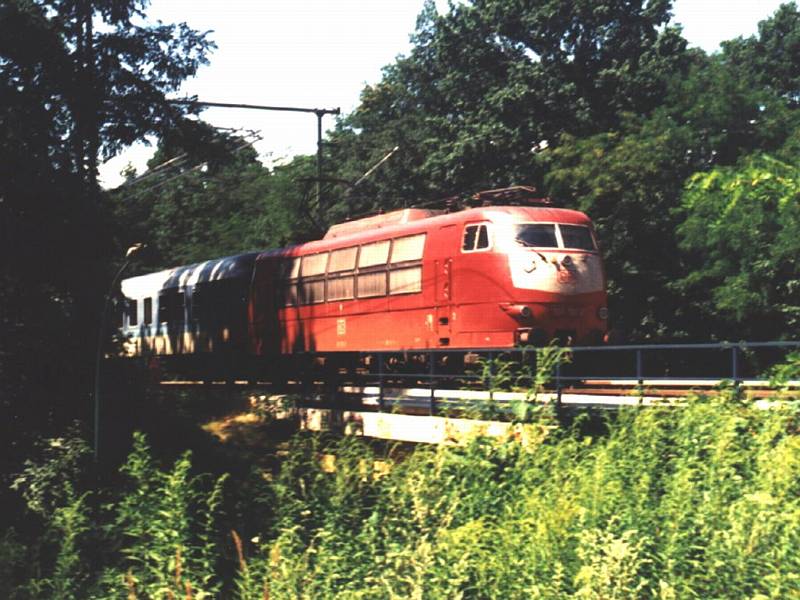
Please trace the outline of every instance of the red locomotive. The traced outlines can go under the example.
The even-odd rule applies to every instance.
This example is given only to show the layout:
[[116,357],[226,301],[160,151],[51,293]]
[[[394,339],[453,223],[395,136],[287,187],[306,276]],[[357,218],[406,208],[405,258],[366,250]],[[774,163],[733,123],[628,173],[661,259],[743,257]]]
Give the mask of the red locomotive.
[[[129,305],[122,329],[129,339],[128,354],[150,353],[199,359],[268,361],[272,357],[304,352],[350,352],[429,349],[505,348],[529,344],[542,345],[557,337],[566,343],[593,344],[601,342],[607,330],[605,277],[590,218],[580,212],[552,207],[541,199],[532,206],[486,206],[453,212],[407,209],[333,226],[322,240],[274,250],[230,257],[124,280],[121,287]],[[487,193],[508,197],[509,189]]]

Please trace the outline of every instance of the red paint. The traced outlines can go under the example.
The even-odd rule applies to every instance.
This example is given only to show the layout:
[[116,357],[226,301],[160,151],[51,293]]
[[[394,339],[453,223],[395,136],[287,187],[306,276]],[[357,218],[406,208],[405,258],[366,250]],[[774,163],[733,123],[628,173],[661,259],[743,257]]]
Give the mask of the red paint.
[[[571,294],[514,287],[507,254],[496,244],[488,251],[461,252],[462,238],[467,224],[488,223],[496,234],[502,222],[541,222],[592,226],[587,216],[577,211],[537,207],[492,207],[474,209],[361,231],[357,225],[351,228],[355,233],[263,253],[257,258],[248,312],[254,351],[260,355],[301,351],[348,351],[440,348],[511,347],[517,343],[520,331],[541,329],[545,341],[568,331],[576,344],[600,341],[607,330],[606,321],[598,317],[598,310],[606,305],[605,277],[598,273],[602,283],[599,289],[586,293]],[[361,298],[285,307],[278,293],[287,280],[282,276],[281,263],[287,259],[393,238],[426,233],[422,270],[422,291],[415,293]],[[597,256],[597,251],[552,248],[535,253],[551,260],[569,254],[572,260],[588,261],[585,255]],[[576,269],[541,263],[540,269],[553,269],[553,276],[563,285],[576,278]],[[530,314],[521,315],[521,310],[508,311],[509,305],[530,307]],[[599,259],[593,259],[597,269],[602,270]],[[531,250],[531,260],[538,260]]]

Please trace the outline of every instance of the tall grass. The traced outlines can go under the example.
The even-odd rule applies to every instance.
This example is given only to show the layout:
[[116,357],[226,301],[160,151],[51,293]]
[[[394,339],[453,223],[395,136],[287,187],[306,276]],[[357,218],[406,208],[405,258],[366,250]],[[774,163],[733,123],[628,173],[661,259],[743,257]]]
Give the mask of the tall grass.
[[[32,554],[33,543],[9,532],[0,537],[0,557],[13,557],[17,550],[38,561],[21,584],[3,587],[10,597],[180,598],[231,597],[244,599],[321,598],[580,598],[585,599],[800,598],[800,413],[790,404],[760,411],[730,391],[692,399],[682,408],[631,408],[611,417],[602,434],[586,434],[581,426],[554,431],[536,446],[479,437],[460,447],[420,447],[398,459],[390,471],[373,469],[374,460],[384,454],[357,440],[304,436],[294,438],[279,472],[253,504],[272,502],[273,515],[254,529],[243,522],[222,524],[216,519],[224,504],[222,482],[192,476],[188,455],[165,468],[157,465],[141,436],[123,470],[126,484],[105,507],[91,502],[91,496],[64,488],[56,495],[40,488],[28,498],[56,506],[47,549]],[[323,452],[336,453],[336,470],[323,470],[318,456]],[[0,574],[19,578],[19,559],[0,566]],[[89,542],[99,545],[105,558],[99,562],[87,548]]]
[[[75,440],[52,440],[40,462],[28,461],[24,472],[16,478],[14,486],[22,492],[32,513],[39,517],[41,537],[25,545],[14,530],[7,531],[0,539],[0,557],[9,557],[15,562],[0,569],[0,573],[16,578],[16,583],[0,582],[0,588],[10,598],[74,599],[93,598],[186,598],[199,599],[218,596],[222,582],[219,573],[221,553],[217,543],[217,515],[222,499],[224,477],[208,483],[208,477],[192,475],[189,453],[180,457],[171,468],[163,469],[157,465],[143,436],[136,434],[132,453],[121,470],[123,489],[77,493],[71,479],[82,479],[76,465],[91,452],[87,445]],[[62,467],[66,470],[66,476],[58,476]]]
[[[728,396],[695,399],[684,409],[627,409],[611,424],[607,436],[587,437],[574,430],[555,434],[535,449],[525,450],[517,442],[476,439],[463,448],[420,449],[383,478],[364,471],[364,461],[342,460],[335,474],[325,474],[311,458],[317,440],[299,442],[278,484],[279,523],[274,537],[248,563],[263,576],[272,598],[784,598],[800,595],[800,439],[795,435],[800,421],[795,408],[759,411]],[[340,450],[345,457],[367,457],[370,451],[347,440]]]

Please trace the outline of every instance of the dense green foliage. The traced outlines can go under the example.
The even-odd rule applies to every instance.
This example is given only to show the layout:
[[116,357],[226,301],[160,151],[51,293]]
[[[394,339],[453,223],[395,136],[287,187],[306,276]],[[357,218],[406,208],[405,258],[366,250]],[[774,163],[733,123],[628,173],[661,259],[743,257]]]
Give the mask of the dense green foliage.
[[202,124],[185,124],[180,134],[165,138],[151,162],[152,166],[167,164],[170,168],[156,170],[113,191],[109,202],[119,229],[119,238],[127,245],[144,241],[148,246],[147,268],[151,269],[193,263],[230,254],[279,246],[305,238],[313,239],[322,235],[303,211],[308,205],[299,205],[290,200],[296,189],[294,178],[311,172],[311,161],[296,161],[292,165],[268,171],[257,161],[255,152],[247,140],[216,131]]
[[279,496],[283,526],[276,541],[266,548],[262,567],[270,579],[271,597],[564,598],[787,597],[797,593],[798,490],[796,481],[800,458],[794,409],[772,414],[720,399],[695,401],[685,410],[644,410],[622,414],[605,438],[557,434],[532,451],[517,444],[477,440],[466,448],[420,451],[387,476],[370,480],[361,463],[342,461],[335,475],[324,480],[310,461],[294,473]]
[[360,210],[374,208],[377,199],[389,206],[520,182],[540,183],[542,173],[534,161],[537,148],[556,143],[561,134],[588,135],[616,126],[624,113],[647,114],[659,101],[671,77],[680,76],[686,64],[685,42],[674,28],[662,27],[668,20],[669,2],[605,3],[553,1],[534,5],[504,0],[458,3],[446,15],[439,15],[431,1],[419,17],[411,52],[386,68],[382,81],[363,90],[361,105],[343,121],[331,137],[338,177],[351,181],[396,144],[400,153],[349,199]]
[[103,297],[116,265],[111,257],[122,254],[115,240],[113,218],[106,209],[96,182],[98,160],[149,134],[160,134],[173,128],[185,112],[170,105],[165,98],[202,65],[213,45],[205,35],[184,25],[146,25],[143,16],[148,0],[11,0],[0,3],[0,256],[0,423],[0,464],[4,474],[20,463],[36,436],[63,431],[65,424],[87,415],[93,354]]
[[751,155],[735,167],[724,167],[693,176],[688,182],[683,207],[687,217],[678,230],[684,249],[703,259],[690,263],[690,273],[681,280],[680,288],[692,291],[707,302],[704,307],[707,314],[725,320],[745,338],[780,336],[783,331],[797,331],[800,324],[800,307],[797,301],[800,291],[800,268],[796,262],[800,251],[800,169],[793,155],[788,162],[767,155]]
[[[188,452],[177,459],[172,467],[162,470],[156,464],[142,436],[137,435],[129,459],[121,468],[124,484],[108,498],[99,498],[89,491],[77,492],[81,473],[87,472],[89,448],[77,438],[51,440],[40,461],[29,460],[24,471],[16,479],[15,486],[25,496],[28,509],[39,517],[44,537],[34,542],[20,539],[14,528],[7,530],[0,544],[0,554],[17,557],[7,565],[7,578],[0,585],[5,598],[106,598],[133,597],[160,598],[169,596],[198,598],[213,597],[219,593],[221,582],[217,571],[221,557],[217,545],[217,522],[225,476],[213,483],[192,474]],[[84,458],[84,468],[76,473],[74,466]],[[22,585],[14,585],[14,579],[27,579]]]
[[[75,450],[49,451],[45,463],[30,463],[19,481],[30,508],[42,515],[49,534],[35,545],[10,529],[0,539],[0,555],[18,557],[6,563],[5,598],[87,597],[205,597],[206,593],[241,598],[742,598],[787,598],[800,593],[800,445],[798,409],[790,404],[764,411],[722,390],[711,397],[691,399],[684,408],[632,408],[607,423],[608,432],[591,434],[579,424],[571,429],[553,430],[536,443],[478,438],[461,447],[418,448],[395,462],[388,472],[374,461],[385,457],[353,438],[331,443],[319,437],[295,437],[270,489],[250,498],[250,502],[269,501],[274,515],[249,530],[240,521],[221,528],[220,510],[224,505],[222,482],[204,482],[191,475],[187,455],[162,471],[140,437],[122,472],[126,482],[109,503],[98,507],[89,494],[73,490],[66,475],[58,485],[51,474],[61,464],[75,464]],[[43,487],[62,489],[58,494],[49,493],[51,511],[40,512]],[[335,471],[323,468],[319,458],[324,451],[336,454]],[[796,375],[797,357],[789,370],[776,376]]]

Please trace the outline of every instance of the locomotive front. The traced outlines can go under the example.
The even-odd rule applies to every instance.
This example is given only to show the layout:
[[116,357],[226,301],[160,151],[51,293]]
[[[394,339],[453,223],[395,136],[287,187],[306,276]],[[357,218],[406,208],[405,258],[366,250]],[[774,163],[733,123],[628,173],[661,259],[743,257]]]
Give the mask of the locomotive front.
[[516,341],[520,344],[542,345],[556,338],[564,344],[585,345],[602,343],[607,332],[607,299],[604,269],[590,219],[581,212],[563,209],[537,208],[516,208],[505,218],[495,223],[496,250],[507,256],[510,278],[507,291],[510,300],[502,303],[501,308],[516,324]]

